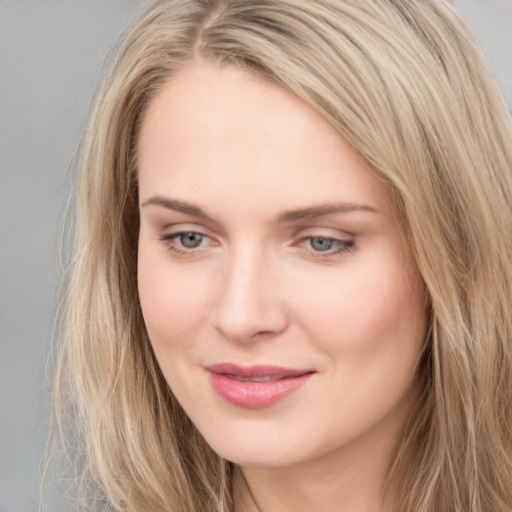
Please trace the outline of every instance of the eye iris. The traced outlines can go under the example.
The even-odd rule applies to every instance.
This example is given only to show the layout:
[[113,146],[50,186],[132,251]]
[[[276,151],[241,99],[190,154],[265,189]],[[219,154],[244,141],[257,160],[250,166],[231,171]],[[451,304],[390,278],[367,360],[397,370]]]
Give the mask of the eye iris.
[[313,250],[321,252],[331,250],[335,243],[335,240],[329,238],[319,237],[314,237],[310,239],[310,244]]
[[204,237],[200,234],[195,232],[190,232],[186,233],[180,234],[179,238],[180,242],[184,247],[189,248],[196,248],[200,246],[202,242]]

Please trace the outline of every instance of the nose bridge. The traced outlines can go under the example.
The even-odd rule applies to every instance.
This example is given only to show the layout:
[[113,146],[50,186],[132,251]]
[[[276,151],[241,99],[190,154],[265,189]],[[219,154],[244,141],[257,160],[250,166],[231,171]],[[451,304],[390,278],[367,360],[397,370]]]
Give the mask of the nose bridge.
[[234,248],[226,259],[220,282],[215,319],[217,329],[221,331],[225,337],[235,341],[247,341],[254,339],[255,335],[278,333],[286,326],[286,320],[283,307],[280,299],[279,290],[274,279],[275,265],[265,251],[258,247],[247,243]]

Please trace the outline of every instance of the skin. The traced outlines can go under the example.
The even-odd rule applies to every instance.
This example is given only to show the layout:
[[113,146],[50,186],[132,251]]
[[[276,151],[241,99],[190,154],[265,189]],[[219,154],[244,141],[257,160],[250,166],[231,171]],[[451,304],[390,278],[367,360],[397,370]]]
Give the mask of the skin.
[[[141,305],[151,342],[162,372],[176,397],[214,451],[236,464],[234,485],[235,511],[290,511],[365,512],[392,510],[392,490],[383,496],[384,479],[417,392],[416,377],[426,331],[425,292],[413,260],[401,236],[385,186],[373,174],[359,155],[324,118],[290,92],[247,71],[198,61],[181,70],[154,97],[142,123],[139,144],[140,227],[138,280]],[[204,366],[228,361],[243,365],[268,364],[314,371],[305,385],[270,407],[250,409],[233,405],[215,393]],[[345,210],[313,216],[288,213],[342,203]],[[182,233],[189,233],[195,247],[185,247]],[[177,204],[193,205],[184,212]]]

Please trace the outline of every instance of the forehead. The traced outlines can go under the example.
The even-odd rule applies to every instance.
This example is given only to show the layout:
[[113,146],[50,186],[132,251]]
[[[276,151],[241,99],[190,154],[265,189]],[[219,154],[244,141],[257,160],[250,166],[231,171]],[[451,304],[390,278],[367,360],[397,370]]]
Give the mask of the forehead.
[[236,194],[248,198],[263,197],[268,205],[286,202],[286,207],[300,207],[304,201],[372,201],[379,210],[388,207],[387,191],[369,170],[364,160],[322,116],[290,91],[257,75],[235,67],[202,63],[185,68],[165,84],[151,102],[142,123],[138,148],[139,176],[141,195],[157,194],[184,195],[188,198],[212,201],[213,195]]

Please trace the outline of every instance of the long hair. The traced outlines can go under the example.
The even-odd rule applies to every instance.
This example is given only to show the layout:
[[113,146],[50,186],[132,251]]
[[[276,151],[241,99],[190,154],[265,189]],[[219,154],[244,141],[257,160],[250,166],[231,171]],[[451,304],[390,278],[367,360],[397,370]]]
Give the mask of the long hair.
[[151,98],[187,62],[202,58],[248,69],[292,91],[324,117],[364,157],[376,175],[387,185],[429,295],[430,327],[421,370],[422,393],[390,470],[390,479],[400,483],[396,510],[423,512],[510,512],[512,503],[512,139],[507,108],[469,30],[451,6],[442,0],[158,0],[150,5],[124,37],[104,79],[84,139],[80,180],[77,188],[75,241],[67,275],[62,347],[55,373],[54,421],[75,455],[84,506],[125,512],[225,512],[231,508],[230,465],[209,448],[173,396],[159,370],[146,333],[137,296],[137,141],[140,124]]

